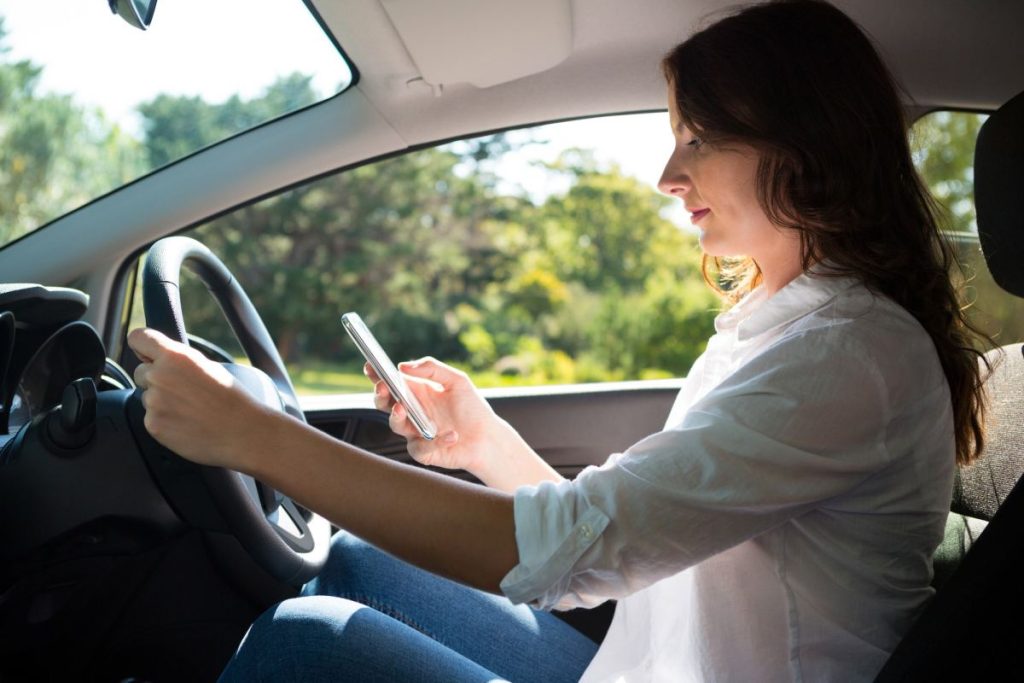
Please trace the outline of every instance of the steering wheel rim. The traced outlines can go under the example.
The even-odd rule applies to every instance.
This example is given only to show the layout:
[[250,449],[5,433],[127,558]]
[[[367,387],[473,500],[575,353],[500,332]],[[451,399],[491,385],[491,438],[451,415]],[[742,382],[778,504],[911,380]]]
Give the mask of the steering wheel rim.
[[[301,421],[305,420],[286,368],[266,327],[248,296],[224,264],[206,247],[192,238],[175,236],[156,241],[147,256],[142,275],[143,306],[147,325],[186,345],[188,341],[181,305],[179,284],[181,268],[186,265],[205,285],[217,303],[253,366],[267,375],[276,388],[283,410]],[[223,526],[238,539],[254,560],[276,579],[298,587],[318,574],[326,560],[330,539],[330,524],[314,512],[308,520],[288,497],[278,498],[279,505],[267,504],[258,484],[251,476],[220,468],[195,465],[224,524],[213,523],[214,528]]]
[[224,264],[206,247],[192,238],[176,236],[160,240],[151,247],[144,266],[142,281],[143,303],[147,326],[157,330],[180,343],[189,344],[181,307],[179,284],[182,266],[188,266],[207,288],[219,306],[250,361],[272,379],[290,415],[305,422],[293,385],[270,334],[248,296]]

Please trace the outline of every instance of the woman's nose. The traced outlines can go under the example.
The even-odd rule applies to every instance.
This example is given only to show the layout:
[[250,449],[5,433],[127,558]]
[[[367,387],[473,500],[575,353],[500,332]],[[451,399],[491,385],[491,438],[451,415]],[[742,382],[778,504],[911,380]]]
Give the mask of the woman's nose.
[[662,193],[672,196],[682,196],[691,188],[691,181],[682,161],[681,156],[678,150],[674,150],[666,164],[658,184],[658,188]]

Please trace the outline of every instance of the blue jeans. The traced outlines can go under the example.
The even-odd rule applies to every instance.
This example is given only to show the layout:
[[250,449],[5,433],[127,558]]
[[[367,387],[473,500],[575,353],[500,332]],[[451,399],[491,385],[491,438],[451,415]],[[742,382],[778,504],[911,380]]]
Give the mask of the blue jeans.
[[482,681],[578,681],[599,646],[557,617],[425,572],[389,555],[343,531],[334,537],[328,561],[322,573],[304,588],[302,596],[275,605],[255,621],[220,678],[221,683],[269,681]]

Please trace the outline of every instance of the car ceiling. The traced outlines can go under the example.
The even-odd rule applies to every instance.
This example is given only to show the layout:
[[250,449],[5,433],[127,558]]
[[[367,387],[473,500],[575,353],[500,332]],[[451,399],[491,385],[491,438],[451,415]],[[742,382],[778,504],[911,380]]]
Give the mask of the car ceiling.
[[[471,133],[586,115],[664,109],[665,87],[657,65],[662,55],[697,27],[704,18],[735,3],[699,0],[429,0],[433,17],[416,19],[409,6],[425,0],[309,0],[360,73],[358,83],[342,95],[207,148],[97,200],[0,251],[0,269],[6,280],[80,286],[93,297],[86,319],[102,330],[121,302],[108,298],[119,264],[152,240],[316,175],[410,147]],[[1024,3],[1019,0],[835,0],[873,36],[914,102],[907,103],[915,111],[944,107],[990,110],[1024,88]],[[460,62],[482,62],[481,34],[498,82],[481,87],[457,80],[465,77]],[[564,51],[534,56],[528,47],[538,30],[564,45]],[[511,7],[529,20],[495,20],[479,7]],[[472,79],[487,81],[487,67],[474,64]],[[425,84],[417,58],[437,83]],[[561,15],[568,18],[564,32],[557,27]]]
[[[604,112],[664,108],[664,84],[658,68],[660,58],[708,16],[736,3],[710,0],[580,0],[571,1],[572,45],[568,58],[549,70],[482,89],[463,83],[446,83],[442,96],[433,98],[429,88],[410,87],[406,84],[421,75],[404,44],[424,39],[416,30],[429,31],[434,45],[454,52],[457,61],[481,60],[478,47],[462,37],[468,33],[460,21],[437,25],[394,25],[388,6],[409,3],[423,4],[423,0],[314,0],[315,7],[363,75],[358,87],[405,140],[418,143],[465,133],[466,129],[499,128],[524,122]],[[922,107],[947,106],[991,110],[1024,87],[1024,2],[1013,0],[982,2],[963,0],[839,0],[835,2],[873,36],[912,98]],[[428,4],[437,13],[451,12],[454,17],[465,0],[434,0]],[[498,30],[502,24],[486,23],[476,29],[484,34]],[[511,4],[498,0],[494,5]]]

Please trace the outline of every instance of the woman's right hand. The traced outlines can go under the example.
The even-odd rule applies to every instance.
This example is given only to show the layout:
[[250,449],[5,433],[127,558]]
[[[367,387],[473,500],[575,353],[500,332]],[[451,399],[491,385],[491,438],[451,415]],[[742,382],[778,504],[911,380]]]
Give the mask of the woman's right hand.
[[421,464],[451,469],[464,469],[494,488],[511,491],[523,484],[534,484],[543,479],[560,479],[508,423],[496,414],[465,373],[431,357],[398,364],[407,384],[437,427],[437,434],[433,440],[424,439],[408,417],[405,407],[394,399],[387,386],[367,363],[363,371],[375,383],[374,400],[376,409],[390,413],[389,425],[394,432],[406,439],[410,455]]

